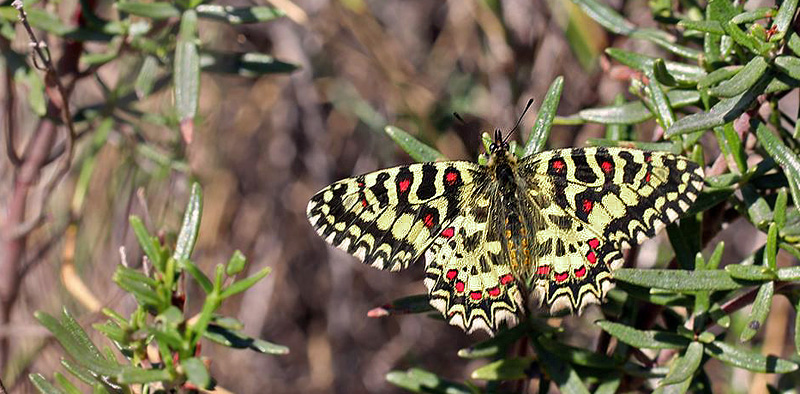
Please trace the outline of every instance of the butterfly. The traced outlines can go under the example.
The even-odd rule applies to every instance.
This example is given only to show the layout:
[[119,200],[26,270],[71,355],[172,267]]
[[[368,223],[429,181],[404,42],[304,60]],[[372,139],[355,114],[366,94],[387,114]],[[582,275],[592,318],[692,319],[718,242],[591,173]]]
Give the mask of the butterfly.
[[579,313],[589,304],[600,303],[613,285],[612,271],[623,263],[622,251],[652,236],[689,209],[703,187],[703,167],[684,157],[665,152],[612,147],[571,148],[546,151],[518,159],[498,129],[484,165],[467,161],[446,161],[411,164],[381,170],[335,182],[311,197],[306,213],[313,228],[328,243],[379,269],[393,271],[403,270],[419,259],[425,261],[425,280],[431,305],[451,324],[470,332],[481,330],[494,334],[503,325],[514,326],[529,309],[538,308],[554,313],[566,310]]

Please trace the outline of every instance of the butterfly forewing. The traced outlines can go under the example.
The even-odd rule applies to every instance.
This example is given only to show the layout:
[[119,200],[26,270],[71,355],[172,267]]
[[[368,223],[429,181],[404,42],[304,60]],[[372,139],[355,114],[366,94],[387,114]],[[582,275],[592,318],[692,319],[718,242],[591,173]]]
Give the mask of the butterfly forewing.
[[669,153],[617,148],[596,147],[549,151],[523,160],[520,165],[519,176],[534,185],[528,188],[531,198],[538,206],[543,216],[550,224],[547,230],[536,233],[536,253],[537,268],[530,284],[535,301],[554,312],[562,309],[579,310],[591,303],[599,302],[611,286],[611,270],[622,264],[621,250],[639,243],[652,236],[687,210],[697,197],[702,186],[702,170],[696,163]]
[[463,199],[462,195],[472,187],[474,174],[482,169],[478,164],[462,161],[414,164],[396,167],[342,180],[327,187],[312,197],[307,209],[309,220],[319,235],[331,244],[357,257],[365,263],[378,268],[395,271],[406,268],[421,255],[458,215],[458,208]]
[[493,334],[503,323],[514,326],[525,309],[525,297],[530,296],[533,305],[554,312],[563,309],[579,311],[587,304],[601,301],[611,286],[611,270],[622,264],[621,250],[645,240],[686,211],[698,195],[702,185],[702,170],[697,164],[677,155],[631,149],[598,147],[555,150],[530,156],[518,161],[503,148],[493,153],[487,165],[458,161],[415,164],[387,169],[335,182],[312,197],[307,212],[311,224],[326,241],[377,268],[395,271],[406,268],[424,254],[427,263],[425,282],[432,305],[441,312],[447,321],[470,332],[481,329]]

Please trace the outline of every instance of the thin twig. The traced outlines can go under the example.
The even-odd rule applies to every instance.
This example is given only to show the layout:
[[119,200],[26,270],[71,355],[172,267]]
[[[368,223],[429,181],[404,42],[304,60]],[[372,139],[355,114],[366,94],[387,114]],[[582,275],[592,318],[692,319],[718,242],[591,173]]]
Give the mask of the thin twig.
[[[6,152],[7,156],[14,167],[19,167],[22,162],[15,148],[14,112],[15,102],[12,73],[10,67],[5,67],[4,79],[6,90],[6,99],[5,103],[6,115],[5,119],[6,121],[5,133],[6,141]],[[0,49],[5,53],[10,53],[10,42],[4,38],[0,38]]]
[[[65,155],[54,177],[45,184],[43,193],[40,201],[38,213],[25,223],[21,223],[17,228],[5,235],[12,237],[20,237],[30,232],[42,223],[46,206],[53,191],[63,177],[69,172],[74,150],[74,143],[76,134],[69,107],[67,90],[62,83],[45,44],[39,41],[29,23],[21,0],[16,0],[11,4],[18,12],[19,19],[29,36],[31,46],[45,66],[45,73],[46,90],[51,103],[57,106],[67,127],[68,131],[65,142]],[[54,94],[51,90],[52,85],[56,87],[58,95]]]

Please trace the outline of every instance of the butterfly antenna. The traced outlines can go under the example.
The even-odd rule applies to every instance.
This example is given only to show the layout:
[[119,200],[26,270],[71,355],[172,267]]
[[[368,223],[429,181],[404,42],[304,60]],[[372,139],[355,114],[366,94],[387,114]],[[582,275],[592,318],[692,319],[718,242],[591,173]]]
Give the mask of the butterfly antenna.
[[505,143],[519,126],[526,113],[529,109],[533,103],[534,100],[531,97],[527,103],[524,109],[513,128],[510,130],[506,137],[503,141]]

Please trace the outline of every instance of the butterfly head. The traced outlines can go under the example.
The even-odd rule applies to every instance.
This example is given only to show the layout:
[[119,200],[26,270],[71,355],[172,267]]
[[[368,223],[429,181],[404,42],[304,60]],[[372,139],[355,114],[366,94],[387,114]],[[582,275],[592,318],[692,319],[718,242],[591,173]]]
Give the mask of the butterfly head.
[[509,141],[510,133],[504,137],[501,130],[497,129],[494,136],[493,142],[489,145],[487,154],[484,155],[486,165],[495,166],[501,163],[516,163],[517,159],[516,155],[512,151]]
[[501,153],[509,150],[509,145],[506,138],[504,139],[502,135],[502,131],[500,129],[496,129],[495,132],[494,139],[492,143],[489,148],[489,154],[496,154]]

